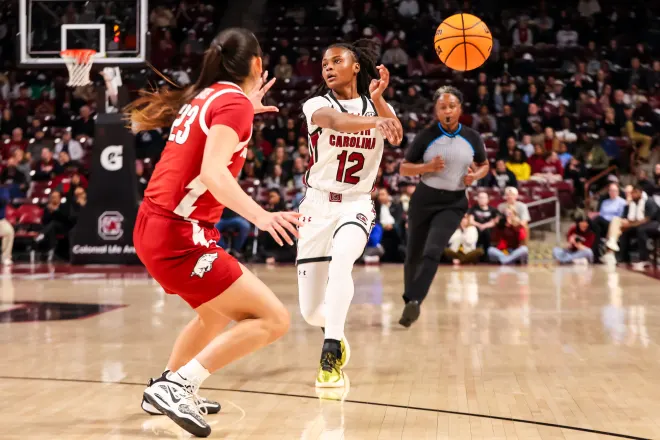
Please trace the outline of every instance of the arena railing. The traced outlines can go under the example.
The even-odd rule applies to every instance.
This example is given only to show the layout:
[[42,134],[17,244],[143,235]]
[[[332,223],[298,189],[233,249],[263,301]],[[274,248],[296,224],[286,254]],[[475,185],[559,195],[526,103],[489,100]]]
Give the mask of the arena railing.
[[556,239],[557,244],[561,244],[561,210],[559,198],[557,195],[550,197],[533,201],[525,204],[528,208],[547,204],[554,203],[554,214],[552,217],[546,218],[532,222],[530,222],[528,226],[530,230],[533,228],[554,223]]

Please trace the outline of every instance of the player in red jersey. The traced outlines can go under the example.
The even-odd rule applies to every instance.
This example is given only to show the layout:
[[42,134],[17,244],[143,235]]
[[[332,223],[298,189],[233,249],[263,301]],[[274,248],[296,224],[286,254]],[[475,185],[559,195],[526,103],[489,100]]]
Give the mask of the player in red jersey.
[[[143,408],[151,413],[164,413],[184,429],[197,436],[207,437],[212,430],[201,415],[219,410],[218,404],[199,397],[197,393],[201,383],[214,371],[274,341],[286,333],[289,325],[288,312],[270,289],[248,270],[216,244],[219,234],[215,227],[225,205],[268,233],[282,246],[282,240],[293,245],[292,235],[297,238],[298,214],[290,212],[268,213],[242,190],[236,179],[244,163],[255,113],[278,110],[273,107],[264,107],[260,100],[273,83],[263,84],[261,50],[256,37],[246,29],[232,28],[219,33],[205,53],[201,73],[195,84],[183,90],[164,93],[146,93],[126,109],[136,130],[146,130],[171,125],[171,133],[164,151],[147,188],[135,225],[134,241],[137,254],[155,280],[169,293],[179,295],[197,312],[197,316],[183,329],[176,341],[165,372],[161,377],[151,381],[144,393]],[[237,321],[237,325],[222,333],[229,321]]]

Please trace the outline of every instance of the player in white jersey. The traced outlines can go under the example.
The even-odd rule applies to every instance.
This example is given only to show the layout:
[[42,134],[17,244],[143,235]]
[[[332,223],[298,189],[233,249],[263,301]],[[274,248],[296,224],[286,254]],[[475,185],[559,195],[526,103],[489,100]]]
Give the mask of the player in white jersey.
[[348,361],[350,350],[344,336],[344,326],[354,291],[352,276],[353,264],[361,255],[367,242],[375,216],[370,194],[373,189],[382,157],[385,138],[393,145],[399,145],[402,138],[402,127],[393,109],[385,101],[382,95],[389,82],[389,73],[383,65],[376,66],[377,56],[369,41],[359,41],[354,44],[338,43],[326,49],[322,62],[322,73],[324,81],[304,104],[303,109],[309,131],[310,167],[303,179],[308,189],[299,209],[304,227],[300,228],[297,262],[300,305],[303,317],[309,324],[324,328],[325,337],[316,382],[317,387],[344,387],[343,369]]

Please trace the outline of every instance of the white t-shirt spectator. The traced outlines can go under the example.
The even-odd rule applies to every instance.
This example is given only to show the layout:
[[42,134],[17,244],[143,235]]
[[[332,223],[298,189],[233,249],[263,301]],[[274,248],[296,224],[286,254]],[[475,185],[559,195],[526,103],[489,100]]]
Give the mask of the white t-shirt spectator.
[[[71,139],[68,143],[68,153],[72,161],[78,161],[82,159],[84,154],[84,151],[80,143],[75,139]],[[55,145],[55,155],[58,155],[62,151],[64,147],[64,143],[61,141]]]
[[570,47],[578,45],[578,39],[579,35],[577,31],[571,29],[565,30],[567,29],[563,29],[558,31],[556,37],[557,42],[557,46],[561,48],[566,47]]
[[382,59],[382,63],[385,65],[407,65],[409,59],[407,53],[400,47],[393,47],[386,50],[383,54]]
[[582,17],[589,17],[593,15],[601,12],[601,9],[598,0],[580,0],[578,7],[578,11]]
[[406,17],[416,17],[419,13],[419,6],[417,0],[402,0],[399,5],[398,11],[401,16]]

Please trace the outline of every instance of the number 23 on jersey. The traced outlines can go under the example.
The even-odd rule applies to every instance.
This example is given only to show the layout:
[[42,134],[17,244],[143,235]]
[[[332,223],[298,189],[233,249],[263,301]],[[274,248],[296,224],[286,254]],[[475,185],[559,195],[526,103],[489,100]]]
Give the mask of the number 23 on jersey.
[[199,106],[193,106],[189,104],[185,104],[181,109],[178,114],[179,115],[172,125],[170,134],[167,141],[173,141],[178,144],[181,145],[185,143],[189,136],[191,127],[199,113]]

